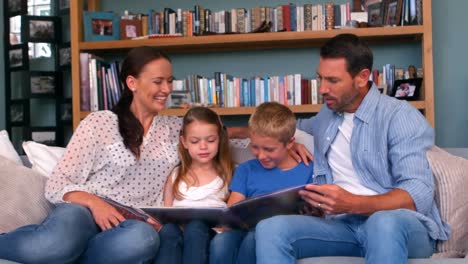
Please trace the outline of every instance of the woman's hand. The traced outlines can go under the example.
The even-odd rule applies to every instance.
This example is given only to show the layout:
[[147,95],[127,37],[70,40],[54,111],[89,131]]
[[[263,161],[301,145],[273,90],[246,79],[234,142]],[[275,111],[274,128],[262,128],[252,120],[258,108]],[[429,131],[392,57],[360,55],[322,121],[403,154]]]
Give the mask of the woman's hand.
[[103,231],[110,229],[116,226],[121,222],[126,219],[111,205],[104,201],[98,197],[94,196],[94,198],[89,203],[89,208],[93,215],[93,217],[96,223],[101,229]]
[[303,144],[295,142],[291,149],[289,150],[289,154],[298,162],[304,161],[302,162],[308,166],[309,164],[308,160],[312,161],[315,159],[314,158],[312,154],[309,151]]

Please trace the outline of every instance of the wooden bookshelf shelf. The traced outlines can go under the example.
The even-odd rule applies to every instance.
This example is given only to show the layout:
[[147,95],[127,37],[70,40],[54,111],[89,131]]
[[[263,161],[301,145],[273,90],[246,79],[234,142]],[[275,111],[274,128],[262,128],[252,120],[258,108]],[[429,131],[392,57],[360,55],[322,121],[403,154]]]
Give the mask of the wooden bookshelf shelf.
[[275,48],[283,48],[306,47],[320,46],[328,39],[336,35],[343,33],[352,33],[364,37],[371,43],[386,42],[398,42],[419,41],[423,33],[423,26],[366,28],[297,32],[282,32],[260,33],[238,34],[219,35],[188,37],[179,37],[152,39],[128,40],[93,42],[80,42],[79,47],[80,51],[104,52],[110,50],[125,50],[140,46],[155,46],[167,52],[184,52],[207,51],[240,50]]
[[[216,107],[212,107],[213,110],[220,115],[226,116],[249,115],[253,113],[256,107],[240,107],[232,108]],[[317,105],[308,104],[306,105],[300,105],[288,106],[294,113],[315,113],[319,112],[319,111],[322,106],[321,104]],[[167,109],[161,112],[162,115],[168,115],[183,116],[187,111],[187,109]],[[414,107],[420,110],[425,110],[425,101],[414,101],[410,102]],[[90,112],[80,112],[80,118],[82,119],[86,117]]]
[[[71,39],[72,61],[73,118],[73,127],[77,127],[81,119],[85,118],[89,113],[80,110],[80,66],[79,62],[80,52],[88,52],[98,54],[115,53],[122,54],[132,48],[145,45],[150,46],[156,46],[168,53],[191,53],[223,51],[279,49],[285,49],[305,47],[319,47],[327,40],[341,33],[350,33],[355,34],[365,39],[372,44],[386,43],[394,45],[397,50],[399,43],[417,43],[421,44],[422,58],[421,64],[424,72],[423,100],[409,102],[422,112],[430,123],[434,126],[434,107],[432,45],[432,22],[431,13],[432,5],[431,0],[423,0],[423,25],[348,29],[296,32],[283,32],[236,34],[213,35],[207,36],[150,39],[92,42],[83,42],[82,16],[84,0],[78,0],[70,2]],[[218,114],[226,116],[249,115],[254,111],[255,107],[237,107],[235,108],[213,108]],[[318,113],[322,105],[301,105],[290,107],[294,113]],[[182,116],[186,111],[182,109],[167,109],[161,114]],[[100,0],[87,0],[89,10],[99,11]]]

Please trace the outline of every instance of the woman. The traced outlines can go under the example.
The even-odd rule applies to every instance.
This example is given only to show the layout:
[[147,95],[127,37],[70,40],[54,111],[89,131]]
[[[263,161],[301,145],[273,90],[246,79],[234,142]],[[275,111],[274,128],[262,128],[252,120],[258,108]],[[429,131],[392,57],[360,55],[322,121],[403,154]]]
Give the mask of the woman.
[[179,117],[161,116],[157,114],[165,107],[166,101],[172,89],[173,74],[170,59],[165,55],[151,47],[139,47],[131,50],[123,61],[121,73],[121,78],[124,88],[121,99],[112,111],[100,111],[92,113],[83,121],[75,132],[63,157],[54,170],[46,185],[46,198],[58,206],[41,224],[23,227],[9,233],[0,235],[0,258],[8,259],[23,263],[71,263],[79,259],[80,263],[149,263],[154,259],[159,247],[159,233],[148,223],[126,219],[113,207],[99,197],[105,197],[127,205],[138,207],[161,204],[164,184],[168,174],[179,162],[177,151],[181,121]]

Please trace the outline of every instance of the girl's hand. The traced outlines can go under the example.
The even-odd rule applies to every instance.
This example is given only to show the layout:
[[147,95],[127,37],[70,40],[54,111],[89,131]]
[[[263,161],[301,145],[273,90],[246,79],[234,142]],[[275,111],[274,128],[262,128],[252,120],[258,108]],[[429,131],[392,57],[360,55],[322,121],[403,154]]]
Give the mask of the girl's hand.
[[309,151],[303,144],[295,142],[291,149],[289,150],[289,154],[298,162],[299,162],[303,161],[305,165],[309,166],[309,160],[313,162],[314,158],[312,154]]
[[89,208],[91,211],[96,224],[100,227],[102,231],[105,231],[112,228],[116,226],[121,222],[126,219],[111,205],[104,201],[98,197],[95,197],[89,204]]

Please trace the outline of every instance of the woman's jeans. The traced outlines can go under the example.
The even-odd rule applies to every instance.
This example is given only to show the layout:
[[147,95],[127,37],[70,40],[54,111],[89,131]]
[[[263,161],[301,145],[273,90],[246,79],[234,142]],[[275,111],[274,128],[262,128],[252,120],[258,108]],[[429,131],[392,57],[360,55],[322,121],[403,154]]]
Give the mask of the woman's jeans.
[[64,203],[57,206],[41,224],[24,226],[5,234],[0,234],[0,259],[7,259],[22,263],[53,264],[59,264],[74,263],[77,259],[81,263],[151,263],[158,250],[159,244],[159,236],[156,230],[144,222],[133,220],[127,220],[122,222],[116,227],[104,232],[95,224],[92,214],[87,208],[73,203]]
[[208,225],[201,221],[194,220],[183,226],[183,232],[177,224],[165,224],[160,231],[161,244],[156,259],[155,264],[178,264],[182,263],[187,264],[203,264],[208,263],[208,249],[211,239],[215,233]]
[[412,214],[407,210],[378,211],[369,217],[356,215],[346,215],[332,219],[326,219],[309,216],[298,215],[278,216],[261,221],[256,228],[256,251],[258,264],[291,263],[296,263],[296,259],[323,256],[351,256],[366,257],[366,263],[376,263],[381,264],[392,263],[407,263],[407,258],[427,258],[432,255],[436,242],[430,237],[424,225]]
[[256,264],[255,245],[255,230],[246,231],[235,229],[217,234],[211,242],[210,249],[210,264],[235,264],[233,263],[246,264]]

